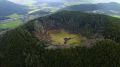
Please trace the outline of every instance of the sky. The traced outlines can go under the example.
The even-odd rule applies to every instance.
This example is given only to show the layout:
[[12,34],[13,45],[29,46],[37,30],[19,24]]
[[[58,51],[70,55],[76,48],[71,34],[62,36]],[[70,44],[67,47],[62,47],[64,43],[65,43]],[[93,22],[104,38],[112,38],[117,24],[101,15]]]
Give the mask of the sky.
[[[120,3],[120,0],[39,0],[40,1],[47,1],[52,2],[50,1],[57,2],[75,2],[88,3],[101,3],[114,2]],[[10,1],[21,4],[23,4],[32,3],[30,4],[37,2],[35,1],[39,1],[37,0],[8,0]]]

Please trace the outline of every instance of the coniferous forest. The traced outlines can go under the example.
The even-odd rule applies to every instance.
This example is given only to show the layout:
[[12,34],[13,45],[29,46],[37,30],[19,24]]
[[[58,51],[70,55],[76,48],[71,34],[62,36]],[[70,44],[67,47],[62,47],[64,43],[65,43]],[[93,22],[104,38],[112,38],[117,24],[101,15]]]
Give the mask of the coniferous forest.
[[[118,18],[100,14],[86,13],[81,12],[77,11],[60,11],[53,14],[46,16],[37,18],[28,22],[27,23],[9,31],[2,35],[0,35],[0,66],[3,67],[120,67],[120,19]],[[53,39],[56,39],[51,35],[55,35],[56,37],[58,36],[54,34],[58,32],[61,35],[65,37],[63,40],[64,40],[64,44],[58,44],[62,42],[62,40],[60,42]],[[77,36],[79,33],[80,43],[73,44],[75,43],[73,42],[71,46],[70,47],[68,43],[74,41],[73,38],[72,40],[72,35]],[[65,32],[69,33],[69,36],[68,36],[62,33],[64,32],[65,34]],[[58,43],[54,43],[55,40]],[[60,33],[61,30],[65,30],[61,32]],[[60,40],[60,38],[57,39]],[[74,45],[78,44],[77,45],[77,46]]]

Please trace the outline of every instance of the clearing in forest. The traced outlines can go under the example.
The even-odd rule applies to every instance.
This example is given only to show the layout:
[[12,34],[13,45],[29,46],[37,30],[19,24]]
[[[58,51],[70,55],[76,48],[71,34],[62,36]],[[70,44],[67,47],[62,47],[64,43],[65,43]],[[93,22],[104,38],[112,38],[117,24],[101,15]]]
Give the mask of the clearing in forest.
[[59,45],[79,45],[81,42],[80,35],[78,34],[74,34],[67,32],[64,30],[51,30],[50,32],[49,30],[50,39],[51,37],[52,44]]

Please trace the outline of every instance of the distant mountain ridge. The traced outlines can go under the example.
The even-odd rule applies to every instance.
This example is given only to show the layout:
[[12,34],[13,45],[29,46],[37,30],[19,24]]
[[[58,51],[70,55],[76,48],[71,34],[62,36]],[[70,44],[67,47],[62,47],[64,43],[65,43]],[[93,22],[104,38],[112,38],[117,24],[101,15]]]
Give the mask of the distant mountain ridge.
[[92,13],[96,13],[110,15],[120,15],[120,4],[115,2],[110,2],[112,3],[105,3],[91,4],[83,4],[77,5],[69,6],[65,8],[64,9],[64,10],[77,11],[87,12],[90,13],[88,12]]
[[38,2],[33,5],[36,5],[41,6],[46,4],[48,7],[55,7],[59,8],[64,6],[64,3],[58,2],[48,2],[44,1],[46,2],[42,1],[44,2]]
[[14,3],[6,0],[4,1],[0,1],[0,16],[7,16],[15,13],[20,14],[26,14],[28,10],[29,9],[25,6]]

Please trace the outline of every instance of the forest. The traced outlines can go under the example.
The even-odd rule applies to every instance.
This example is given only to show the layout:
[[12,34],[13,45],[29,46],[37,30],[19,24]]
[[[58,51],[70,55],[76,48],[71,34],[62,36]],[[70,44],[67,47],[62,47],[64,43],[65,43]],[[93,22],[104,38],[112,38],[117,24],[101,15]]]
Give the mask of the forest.
[[[24,25],[22,25],[16,28],[6,32],[6,33],[1,36],[0,34],[0,66],[3,67],[120,67],[120,29],[120,19],[118,18],[105,15],[89,13],[85,13],[77,11],[60,11],[55,13],[44,17],[40,17],[30,21]],[[58,47],[49,49],[47,48],[54,44],[56,47],[56,44],[51,43],[51,40],[49,31],[57,30],[59,32],[61,29],[73,35],[74,34],[80,34],[82,42],[77,45],[83,45],[83,46],[72,46],[68,48],[58,46]],[[84,45],[86,41],[89,42],[86,44],[90,44],[89,46],[85,46]],[[66,44],[61,44],[64,45]]]

